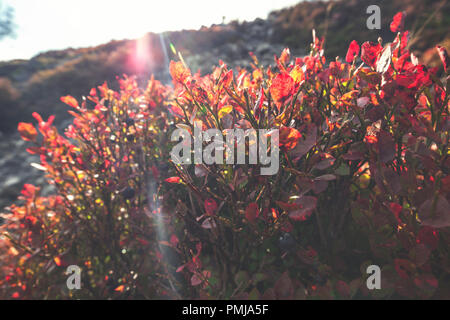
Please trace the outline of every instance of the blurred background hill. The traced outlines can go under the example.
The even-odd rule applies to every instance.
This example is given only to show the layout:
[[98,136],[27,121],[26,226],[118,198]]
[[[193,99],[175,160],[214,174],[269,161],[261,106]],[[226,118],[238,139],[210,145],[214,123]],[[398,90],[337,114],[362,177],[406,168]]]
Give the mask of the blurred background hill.
[[[353,39],[361,43],[368,40],[375,41],[381,36],[386,43],[395,37],[388,28],[395,12],[403,11],[407,13],[406,26],[412,33],[413,42],[411,49],[422,62],[430,66],[440,66],[435,47],[438,43],[450,50],[450,5],[448,0],[342,0],[337,1],[305,1],[284,9],[271,12],[266,19],[243,22],[233,21],[226,24],[218,24],[196,30],[186,30],[156,34],[150,32],[140,39],[114,41],[93,47],[50,51],[37,55],[28,60],[14,60],[0,62],[0,174],[0,209],[15,198],[24,182],[34,182],[38,184],[43,183],[42,174],[28,165],[33,158],[25,153],[25,148],[15,132],[19,121],[32,121],[31,114],[36,111],[45,117],[55,113],[57,122],[62,128],[68,116],[67,107],[60,102],[59,97],[70,94],[79,99],[93,87],[107,81],[114,88],[116,75],[136,75],[143,84],[153,72],[156,78],[169,83],[168,62],[174,57],[170,48],[171,43],[180,51],[193,71],[208,72],[221,59],[232,67],[249,65],[249,51],[254,52],[265,65],[272,63],[274,54],[279,54],[284,47],[289,47],[294,56],[306,53],[311,39],[311,30],[316,29],[318,36],[325,36],[325,50],[328,60],[345,56],[349,44]],[[374,3],[381,8],[381,30],[369,30],[366,26],[366,8]]]

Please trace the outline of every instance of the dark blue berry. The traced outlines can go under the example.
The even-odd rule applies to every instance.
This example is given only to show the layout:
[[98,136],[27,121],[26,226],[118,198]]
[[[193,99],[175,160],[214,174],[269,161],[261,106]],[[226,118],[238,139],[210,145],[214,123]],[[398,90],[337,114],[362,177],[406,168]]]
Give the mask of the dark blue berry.
[[126,199],[132,199],[135,195],[135,190],[133,188],[129,187],[128,187],[124,189],[121,193],[125,200]]
[[295,246],[296,242],[292,235],[289,233],[284,233],[280,236],[279,241],[279,245],[281,249],[288,251],[292,249]]

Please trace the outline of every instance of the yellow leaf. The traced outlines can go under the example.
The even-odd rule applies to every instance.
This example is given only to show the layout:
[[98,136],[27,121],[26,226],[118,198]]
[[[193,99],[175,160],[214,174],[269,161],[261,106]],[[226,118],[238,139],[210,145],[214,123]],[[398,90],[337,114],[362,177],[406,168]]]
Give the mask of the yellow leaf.
[[176,124],[176,127],[179,129],[187,130],[187,131],[191,132],[191,127],[185,124]]
[[358,184],[361,189],[365,189],[369,186],[371,177],[370,176],[369,174],[365,173],[360,176],[358,180]]
[[218,115],[219,120],[224,116],[227,114],[229,114],[233,109],[234,108],[230,105],[228,105],[224,107],[219,110]]
[[16,256],[19,254],[18,250],[13,247],[10,247],[9,252],[7,252],[11,255]]
[[290,74],[290,75],[294,80],[296,84],[300,83],[304,80],[305,80],[304,74],[302,68],[298,65],[296,65],[292,70]]

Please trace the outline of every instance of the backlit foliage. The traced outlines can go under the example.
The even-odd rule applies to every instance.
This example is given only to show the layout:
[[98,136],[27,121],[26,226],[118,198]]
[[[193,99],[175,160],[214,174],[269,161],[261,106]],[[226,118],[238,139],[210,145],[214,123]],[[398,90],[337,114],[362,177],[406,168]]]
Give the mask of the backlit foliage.
[[[70,106],[73,123],[62,136],[52,124],[53,116],[46,121],[36,114],[37,130],[30,124],[19,124],[19,132],[30,144],[28,151],[41,156],[40,167],[57,190],[54,196],[41,197],[36,186],[25,185],[21,196],[24,206],[12,205],[2,228],[0,293],[4,298],[242,298],[247,299],[422,298],[448,297],[449,267],[450,186],[448,149],[449,111],[448,77],[440,79],[435,70],[426,68],[407,50],[408,32],[402,30],[404,15],[398,14],[390,28],[399,33],[391,44],[351,42],[346,62],[325,60],[322,40],[314,35],[310,55],[293,59],[288,49],[283,51],[273,67],[263,67],[253,55],[253,70],[230,70],[222,61],[210,75],[193,74],[182,61],[170,63],[173,87],[167,87],[152,78],[144,91],[130,78],[120,79],[120,91],[112,91],[106,84],[94,89],[81,103],[68,95],[61,99]],[[170,134],[176,127],[192,130],[197,120],[203,129],[216,128],[224,131],[235,128],[280,129],[280,171],[272,176],[261,176],[258,165],[174,165],[169,158],[171,147]],[[72,263],[82,267],[82,289],[69,292],[65,285],[65,268]],[[366,267],[374,263],[382,268],[382,289],[369,291],[366,286]],[[439,47],[443,63],[448,64],[448,55]]]

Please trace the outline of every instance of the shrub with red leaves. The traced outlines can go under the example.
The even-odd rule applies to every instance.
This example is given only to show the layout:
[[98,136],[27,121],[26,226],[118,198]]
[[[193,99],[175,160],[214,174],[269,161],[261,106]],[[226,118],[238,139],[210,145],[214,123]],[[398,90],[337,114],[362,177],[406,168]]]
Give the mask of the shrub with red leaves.
[[[419,64],[407,49],[407,33],[402,30],[404,14],[398,14],[391,25],[392,31],[398,33],[394,41],[385,45],[366,42],[361,46],[361,66],[353,65],[360,49],[356,42],[351,43],[345,62],[333,61],[327,64],[322,50],[323,40],[314,37],[310,55],[292,60],[287,49],[275,61],[277,70],[254,63],[252,72],[242,69],[232,71],[223,62],[209,75],[192,74],[183,62],[172,62],[170,68],[174,83],[174,90],[152,79],[143,92],[132,79],[122,79],[120,92],[111,91],[104,83],[80,104],[72,97],[63,97],[75,119],[63,137],[53,126],[36,115],[41,138],[30,124],[21,124],[19,129],[23,138],[33,144],[29,151],[40,155],[42,168],[57,191],[54,196],[40,197],[38,188],[26,184],[22,193],[23,206],[12,205],[0,241],[1,268],[0,291],[4,298],[137,298],[302,299],[399,298],[449,298],[446,286],[450,269],[448,246],[450,221],[449,134],[449,107],[448,78],[439,79],[435,71]],[[177,165],[168,159],[171,148],[170,133],[177,127],[192,131],[195,125],[203,130],[218,129],[225,135],[233,128],[280,129],[280,170],[273,176],[260,175],[260,165],[199,164]],[[82,290],[70,292],[65,288],[64,268],[72,263],[82,267]],[[382,274],[382,290],[368,290],[366,286],[366,267],[373,264],[380,266]],[[449,58],[438,47],[444,65]]]

